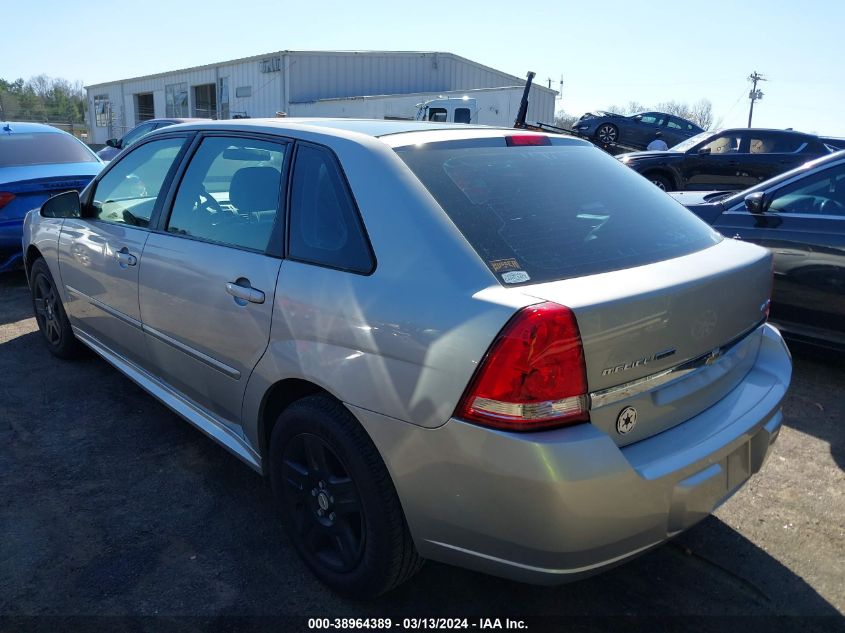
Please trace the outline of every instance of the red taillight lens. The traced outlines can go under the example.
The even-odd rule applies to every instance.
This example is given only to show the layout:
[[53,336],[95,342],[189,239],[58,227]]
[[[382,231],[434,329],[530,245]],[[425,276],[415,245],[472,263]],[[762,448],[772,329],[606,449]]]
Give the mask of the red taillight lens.
[[16,197],[15,194],[8,192],[0,192],[0,208],[4,207]]
[[549,137],[537,134],[524,134],[520,135],[511,135],[505,137],[506,143],[508,147],[517,146],[550,146],[551,144]]
[[589,420],[586,372],[582,343],[576,319],[571,310],[561,305],[548,302],[521,309],[500,333],[476,371],[455,412],[456,417],[496,428],[523,431],[545,429]]

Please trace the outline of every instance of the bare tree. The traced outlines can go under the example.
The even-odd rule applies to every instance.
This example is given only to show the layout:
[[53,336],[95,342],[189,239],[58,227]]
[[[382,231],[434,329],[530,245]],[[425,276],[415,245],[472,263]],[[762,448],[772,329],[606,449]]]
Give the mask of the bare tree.
[[26,85],[32,89],[32,90],[37,97],[43,99],[49,96],[54,82],[50,77],[45,74],[41,74],[30,78]]
[[574,123],[578,120],[578,116],[569,114],[563,110],[561,110],[556,113],[554,121],[554,125],[561,128],[570,129]]
[[710,130],[713,123],[712,103],[706,99],[701,99],[694,103],[690,109],[690,113],[689,120],[705,130]]

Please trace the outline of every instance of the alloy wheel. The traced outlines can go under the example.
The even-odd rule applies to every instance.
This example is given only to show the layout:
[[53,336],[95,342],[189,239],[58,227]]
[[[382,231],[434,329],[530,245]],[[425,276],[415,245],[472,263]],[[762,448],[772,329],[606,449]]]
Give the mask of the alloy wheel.
[[49,343],[54,346],[59,344],[61,340],[61,325],[59,319],[59,312],[58,299],[54,288],[47,278],[42,274],[36,278],[34,290],[34,303],[37,321],[41,330]]
[[283,455],[283,492],[289,516],[294,523],[292,532],[306,554],[315,562],[336,572],[348,572],[356,567],[363,553],[365,528],[362,504],[358,490],[347,469],[329,445],[316,435],[305,433],[292,437],[286,445]]
[[614,143],[617,139],[618,133],[615,127],[609,124],[606,124],[599,127],[596,134],[599,140],[604,143]]

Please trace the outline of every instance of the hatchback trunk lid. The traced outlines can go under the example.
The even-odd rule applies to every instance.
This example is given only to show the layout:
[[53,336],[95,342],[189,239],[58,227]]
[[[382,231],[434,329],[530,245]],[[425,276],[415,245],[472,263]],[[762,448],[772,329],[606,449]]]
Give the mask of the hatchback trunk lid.
[[[647,437],[688,419],[718,401],[740,381],[753,363],[757,338],[753,332],[764,321],[771,287],[771,256],[764,249],[726,239],[715,246],[685,256],[630,269],[522,287],[525,294],[571,307],[577,318],[584,348],[588,386],[592,396],[591,420],[622,445]],[[617,428],[618,417],[628,405],[637,409],[637,422],[633,428]],[[672,375],[663,375],[666,371],[697,359],[698,364]]]

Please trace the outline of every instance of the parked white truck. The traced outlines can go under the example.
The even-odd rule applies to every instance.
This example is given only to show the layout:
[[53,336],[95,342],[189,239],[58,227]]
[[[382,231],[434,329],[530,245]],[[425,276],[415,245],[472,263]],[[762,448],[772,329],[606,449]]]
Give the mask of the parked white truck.
[[[367,96],[317,100],[290,104],[289,116],[301,117],[336,117],[423,120],[480,124],[496,126],[514,126],[525,86],[506,86],[500,87],[438,93],[417,93]],[[528,119],[538,121],[552,121],[554,117],[554,94],[546,91],[536,93],[532,88]]]

